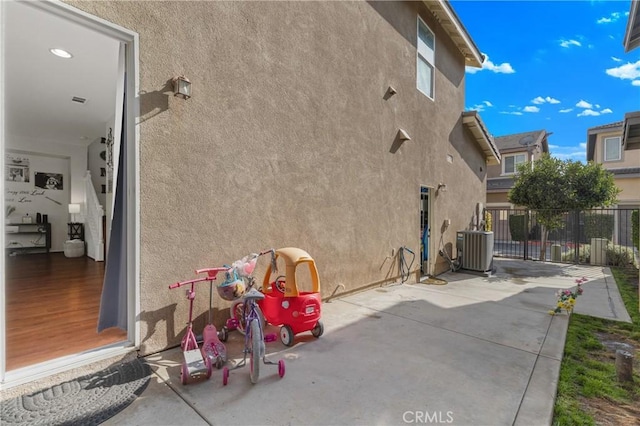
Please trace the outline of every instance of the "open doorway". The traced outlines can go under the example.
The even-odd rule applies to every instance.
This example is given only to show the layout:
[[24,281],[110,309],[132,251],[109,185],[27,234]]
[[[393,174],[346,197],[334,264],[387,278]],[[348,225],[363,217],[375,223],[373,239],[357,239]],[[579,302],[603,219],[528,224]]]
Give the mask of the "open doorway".
[[429,264],[430,234],[431,229],[430,222],[431,217],[430,200],[430,188],[421,185],[420,190],[420,224],[421,248],[420,252],[421,266],[421,276],[425,276],[431,273]]
[[[132,129],[124,126],[125,68],[127,42],[118,37],[109,24],[91,22],[97,19],[66,5],[47,2],[9,2],[2,2],[4,78],[3,177],[2,183],[5,230],[3,234],[2,279],[3,304],[1,319],[3,341],[1,374],[4,382],[8,372],[20,375],[30,370],[42,371],[86,359],[106,346],[130,346],[133,339],[130,323],[126,321],[122,327],[97,331],[105,278],[114,264],[123,269],[125,292],[131,294],[131,267],[116,262],[108,255],[111,226],[117,216],[126,222],[133,216],[126,203],[117,202],[116,180],[127,166],[126,155],[134,146],[126,146],[126,134],[133,134]],[[131,246],[131,242],[119,236],[115,241],[122,246]],[[125,301],[125,319],[134,305]],[[23,174],[8,173],[14,168]],[[28,167],[12,167],[17,162]]]

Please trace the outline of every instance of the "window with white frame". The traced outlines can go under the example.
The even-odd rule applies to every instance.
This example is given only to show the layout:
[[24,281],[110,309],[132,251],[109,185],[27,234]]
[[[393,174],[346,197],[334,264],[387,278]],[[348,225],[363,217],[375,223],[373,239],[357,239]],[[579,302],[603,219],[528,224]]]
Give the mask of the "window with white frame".
[[604,138],[604,161],[616,161],[621,160],[621,137],[613,137],[609,138]]
[[516,154],[514,155],[509,155],[503,156],[503,166],[504,164],[503,174],[512,174],[516,173],[518,165],[526,162],[526,154]]
[[418,17],[417,28],[417,89],[433,100],[434,94],[435,62],[435,35],[428,27],[420,17]]

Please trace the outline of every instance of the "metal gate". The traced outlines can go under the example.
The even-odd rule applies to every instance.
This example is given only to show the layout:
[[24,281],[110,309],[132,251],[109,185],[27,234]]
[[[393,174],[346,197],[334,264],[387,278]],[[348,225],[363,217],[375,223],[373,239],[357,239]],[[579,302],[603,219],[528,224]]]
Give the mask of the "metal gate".
[[504,257],[528,260],[540,260],[569,263],[579,263],[624,266],[631,266],[637,258],[638,250],[633,243],[633,229],[632,214],[639,209],[613,208],[615,209],[596,209],[580,211],[558,212],[559,223],[557,228],[548,231],[547,240],[543,250],[542,241],[543,228],[537,219],[538,213],[530,210],[508,209],[487,209],[492,218],[492,229],[494,233],[494,257]]

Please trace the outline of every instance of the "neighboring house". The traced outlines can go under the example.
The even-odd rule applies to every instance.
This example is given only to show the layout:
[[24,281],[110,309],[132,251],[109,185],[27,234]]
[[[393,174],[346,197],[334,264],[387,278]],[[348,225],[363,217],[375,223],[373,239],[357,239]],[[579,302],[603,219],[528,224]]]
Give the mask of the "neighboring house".
[[503,136],[494,138],[495,143],[500,152],[501,158],[501,163],[497,165],[493,165],[488,168],[487,185],[487,199],[486,204],[487,208],[500,209],[510,209],[515,207],[508,201],[508,194],[514,183],[514,176],[520,164],[534,161],[540,158],[543,153],[549,153],[548,138],[550,134],[544,130],[533,131]]
[[617,207],[622,208],[635,208],[640,207],[640,150],[626,149],[623,143],[623,135],[628,126],[629,121],[634,117],[640,117],[640,112],[625,115],[625,121],[617,122],[589,128],[587,134],[587,160],[600,164],[607,170],[613,173],[616,185],[621,191],[618,197]]
[[[441,245],[456,245],[456,231],[472,228],[478,204],[486,202],[487,165],[498,164],[500,155],[477,112],[464,112],[465,66],[481,67],[482,55],[447,1],[401,2],[175,2],[69,1],[32,3],[26,6],[63,19],[60,24],[80,42],[85,30],[111,39],[121,51],[109,68],[122,77],[113,89],[116,118],[106,117],[100,128],[113,128],[113,184],[114,192],[107,191],[107,210],[113,212],[105,287],[113,289],[112,305],[102,305],[103,314],[128,331],[128,340],[90,355],[105,357],[136,348],[142,356],[178,344],[187,317],[182,291],[168,291],[169,283],[194,277],[195,268],[221,266],[256,250],[293,246],[307,250],[318,264],[323,297],[399,280],[398,247],[408,247],[416,253],[411,280],[420,279],[419,274],[438,274],[449,269],[443,259],[433,255]],[[53,144],[30,140],[28,145],[18,135],[7,142],[6,149],[71,159],[69,186],[71,200],[61,200],[63,210],[68,202],[86,203],[85,184],[87,148],[67,147],[58,152]],[[192,82],[191,99],[172,96],[171,79],[182,74]],[[77,83],[53,68],[45,76],[48,83],[55,71],[62,84],[40,84],[38,90]],[[49,369],[87,362],[87,354],[42,366]],[[13,127],[12,117],[26,116],[5,103],[7,130]],[[41,99],[28,86],[5,83],[5,87],[20,86],[22,98]],[[222,322],[228,303],[215,299],[216,322]],[[35,42],[39,36],[25,23],[21,37]],[[514,150],[507,150],[508,171],[519,161]],[[547,151],[546,132],[535,138],[539,150]],[[205,313],[207,300],[198,297],[195,310]],[[431,229],[421,254],[422,229]],[[75,60],[83,60],[84,51],[77,49]],[[54,100],[49,104],[52,114],[58,106]],[[47,50],[56,40],[45,40]],[[89,99],[87,109],[99,100]]]

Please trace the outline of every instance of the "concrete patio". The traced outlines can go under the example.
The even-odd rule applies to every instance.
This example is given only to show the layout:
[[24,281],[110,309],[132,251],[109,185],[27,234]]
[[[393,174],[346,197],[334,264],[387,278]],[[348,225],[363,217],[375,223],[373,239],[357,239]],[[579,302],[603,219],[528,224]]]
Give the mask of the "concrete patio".
[[[182,354],[178,347],[147,358],[154,371],[149,387],[127,408],[106,423],[110,425],[203,424],[248,425],[268,424],[343,425],[380,425],[422,423],[446,423],[460,425],[550,425],[568,318],[566,314],[551,316],[548,312],[556,303],[556,290],[574,287],[576,278],[586,277],[585,292],[577,301],[576,312],[621,321],[630,321],[609,268],[496,259],[496,273],[490,278],[460,272],[443,274],[446,285],[403,284],[371,289],[323,304],[324,335],[317,340],[307,333],[296,336],[296,344],[288,349],[278,341],[266,344],[270,360],[286,359],[286,376],[280,380],[276,366],[262,364],[259,383],[250,384],[248,366],[231,372],[228,386],[222,385],[222,372],[215,370],[211,378],[184,386],[180,384],[179,373]],[[226,346],[231,358],[241,355],[242,336],[233,331]],[[277,332],[276,328],[268,327],[267,332]]]

